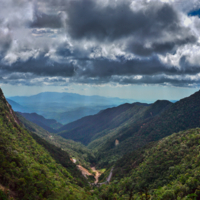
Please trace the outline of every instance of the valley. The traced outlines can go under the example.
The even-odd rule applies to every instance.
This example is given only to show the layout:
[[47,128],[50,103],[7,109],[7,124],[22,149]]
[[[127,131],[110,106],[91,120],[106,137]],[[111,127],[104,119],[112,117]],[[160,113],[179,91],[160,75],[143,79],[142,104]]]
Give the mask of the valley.
[[[15,195],[17,200],[20,196],[27,200],[26,193],[29,189],[19,193],[19,189],[22,182],[18,182],[22,179],[26,182],[25,175],[32,177],[31,180],[36,182],[40,179],[36,174],[45,174],[52,173],[47,177],[60,176],[50,180],[57,181],[47,192],[41,190],[40,195],[49,199],[56,197],[58,199],[57,193],[52,193],[54,186],[58,192],[62,190],[68,199],[125,199],[141,199],[145,194],[153,199],[175,199],[174,195],[183,199],[188,199],[189,195],[200,196],[199,190],[200,184],[198,177],[200,177],[199,168],[199,151],[200,131],[198,127],[200,126],[200,91],[188,97],[174,103],[164,100],[159,100],[150,104],[136,102],[134,103],[127,103],[110,108],[105,109],[96,114],[84,117],[73,122],[63,125],[54,119],[48,119],[36,113],[27,113],[13,112],[2,93],[1,96],[1,128],[3,135],[1,134],[0,141],[3,141],[0,147],[3,151],[5,155],[1,154],[3,162],[0,169],[4,173],[10,174],[10,169],[13,170],[13,166],[23,167],[26,172],[26,166],[35,166],[36,171],[21,173],[19,178],[16,171],[12,172],[16,178],[11,181],[10,176],[12,175],[0,177],[1,191],[5,191],[4,187],[10,189]],[[67,190],[63,186],[63,181],[67,181],[72,193]],[[20,154],[20,157],[15,157],[14,151],[19,153],[24,151],[26,155]],[[46,180],[42,175],[41,184],[45,185]],[[33,153],[33,149],[39,149],[35,152],[44,152],[41,154]],[[40,198],[35,191],[33,198]],[[28,159],[27,165],[18,163],[23,163]],[[12,160],[12,165],[8,164],[8,160]],[[13,153],[9,154],[11,148]],[[9,140],[13,141],[12,146]],[[5,196],[5,192],[0,195]],[[37,185],[29,188],[38,187]]]
[[0,200],[200,200],[200,0],[53,0],[0,0]]

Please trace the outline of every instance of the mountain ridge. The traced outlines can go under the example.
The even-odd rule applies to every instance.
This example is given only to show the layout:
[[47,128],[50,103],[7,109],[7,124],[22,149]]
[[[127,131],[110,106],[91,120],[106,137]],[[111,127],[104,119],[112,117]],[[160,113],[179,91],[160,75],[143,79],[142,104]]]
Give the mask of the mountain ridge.
[[36,113],[25,113],[17,112],[28,120],[40,126],[46,130],[52,133],[56,133],[56,130],[54,130],[60,127],[63,126],[63,125],[59,123],[54,119],[47,119],[42,116],[43,115],[39,115]]
[[[81,174],[76,167],[71,161],[67,153],[44,141],[40,137],[33,139],[32,133],[25,129],[6,100],[1,89],[0,90],[0,162],[0,185],[8,189],[16,194],[15,199],[24,200],[47,199],[51,200],[56,199],[70,199],[72,200],[90,198],[85,189],[80,187],[77,183],[81,179],[77,176],[75,179],[76,173]],[[0,194],[0,198],[4,195],[1,190]],[[75,174],[71,175],[71,171]],[[43,143],[42,145],[37,142]]]

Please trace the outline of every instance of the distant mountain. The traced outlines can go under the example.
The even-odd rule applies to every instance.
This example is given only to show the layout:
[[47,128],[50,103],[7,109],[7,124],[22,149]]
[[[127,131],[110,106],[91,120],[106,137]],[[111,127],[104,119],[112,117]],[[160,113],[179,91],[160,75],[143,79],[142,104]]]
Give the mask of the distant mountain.
[[34,103],[53,103],[51,102],[63,103],[67,104],[78,105],[79,108],[80,106],[81,105],[102,105],[117,104],[121,104],[125,102],[132,102],[135,100],[129,99],[122,99],[115,97],[106,97],[94,95],[95,96],[88,96],[72,93],[68,93],[48,92],[44,92],[36,95],[28,96],[18,96],[10,97],[8,98],[17,102],[17,103],[21,103],[23,105],[28,105]]
[[[200,91],[173,104],[169,101],[159,100],[152,104],[139,104],[135,103],[131,104],[126,104],[113,108],[105,110],[95,115],[86,117],[66,125],[58,129],[60,135],[65,138],[81,142],[96,152],[96,156],[98,161],[98,165],[102,167],[106,166],[110,163],[112,163],[125,154],[142,147],[150,142],[159,140],[175,132],[186,130],[192,128],[200,127]],[[119,145],[115,145],[116,139],[119,143]]]
[[159,101],[154,104],[160,104],[157,107],[153,105],[145,104],[142,103],[124,104],[117,107],[111,108],[104,110],[97,114],[92,116],[88,116],[74,122],[68,124],[58,129],[60,135],[65,138],[69,139],[73,139],[73,140],[82,142],[83,144],[87,145],[94,140],[108,135],[111,130],[121,126],[122,124],[126,124],[129,120],[132,124],[133,123],[143,118],[145,119],[156,115],[160,112],[166,107],[171,104],[169,101]]
[[55,129],[57,129],[61,127],[63,125],[59,123],[56,120],[52,119],[47,119],[42,116],[37,114],[38,113],[25,113],[17,112],[28,120],[38,125],[51,133],[55,133],[56,132]]
[[72,110],[66,112],[60,113],[52,113],[52,115],[49,114],[49,116],[51,116],[58,121],[63,124],[67,124],[71,122],[75,121],[89,115],[93,115],[96,114],[102,110],[103,110],[110,107],[115,107],[111,105],[108,106],[99,106],[89,107],[91,106],[86,107],[82,107],[76,108]]
[[136,100],[128,99],[110,98],[99,96],[86,96],[73,93],[67,93],[47,92],[43,92],[45,93],[40,93],[36,95],[28,96],[21,96],[9,97],[8,99],[13,101],[23,106],[18,107],[11,103],[15,111],[27,113],[36,113],[43,116],[48,119],[54,119],[60,123],[65,124],[76,120],[88,115],[96,114],[103,109],[112,107],[117,106],[124,103],[132,103]]
[[31,109],[25,106],[20,105],[20,104],[15,102],[15,101],[12,100],[7,98],[8,103],[9,103],[14,111],[23,112],[31,112]]

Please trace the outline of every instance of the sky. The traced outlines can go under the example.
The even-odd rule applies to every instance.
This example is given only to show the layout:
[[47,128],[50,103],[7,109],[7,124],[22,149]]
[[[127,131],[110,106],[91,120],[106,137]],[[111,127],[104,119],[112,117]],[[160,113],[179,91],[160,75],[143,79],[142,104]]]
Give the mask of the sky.
[[149,100],[164,99],[177,100],[187,96],[199,90],[200,82],[200,1],[194,0],[78,0],[0,0],[0,85],[6,96],[25,95],[30,95],[46,91],[70,92],[88,95],[96,95]]

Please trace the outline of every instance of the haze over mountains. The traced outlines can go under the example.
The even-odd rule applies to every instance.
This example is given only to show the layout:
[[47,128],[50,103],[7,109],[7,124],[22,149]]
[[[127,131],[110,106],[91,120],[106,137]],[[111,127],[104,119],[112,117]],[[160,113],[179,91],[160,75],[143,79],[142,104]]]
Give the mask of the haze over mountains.
[[[93,116],[89,116],[68,124],[57,130],[60,131],[59,135],[65,138],[81,142],[93,150],[97,152],[97,156],[99,160],[98,163],[103,166],[115,161],[123,155],[127,153],[142,147],[143,146],[152,141],[156,141],[173,133],[191,128],[197,128],[200,124],[200,91],[173,104],[170,101],[160,100],[152,104],[139,104],[141,103],[125,104],[115,108],[107,109]],[[115,142],[117,139],[119,143],[116,149]]]
[[[54,124],[54,128],[46,119],[36,114],[26,114],[21,113],[21,115],[52,133],[56,133],[64,138],[80,142],[85,145],[93,151],[96,152],[96,157],[98,160],[98,165],[102,167],[114,162],[125,154],[141,147],[152,141],[156,141],[175,132],[176,132],[190,128],[195,128],[199,126],[200,112],[200,108],[199,104],[200,98],[200,91],[188,97],[174,103],[164,100],[159,100],[152,104],[141,103],[137,102],[131,104],[127,103],[114,107],[101,110],[98,114],[87,116],[62,126],[54,120],[49,120]],[[22,102],[27,102],[27,97],[14,97],[12,98]],[[37,97],[29,97],[32,101],[36,101]],[[120,142],[116,149],[115,142],[117,140]],[[192,114],[189,110],[193,110]],[[50,93],[46,96],[49,97]],[[65,113],[61,114],[65,116]],[[54,100],[57,99],[53,97]],[[51,100],[48,99],[47,102]]]
[[54,129],[57,129],[61,127],[63,125],[59,123],[54,119],[46,119],[42,116],[37,114],[38,113],[25,113],[17,112],[28,120],[38,125],[51,133],[55,133],[57,131]]
[[0,117],[0,200],[200,200],[200,90],[200,31],[200,0],[48,0],[0,0],[0,89]]
[[129,102],[133,102],[135,101],[130,99],[110,98],[99,96],[86,96],[73,93],[42,92],[36,95],[30,96],[17,96],[8,98],[8,102],[12,105],[14,110],[19,112],[26,113],[36,113],[41,115],[48,119],[54,119],[63,124],[65,124],[76,120],[88,115],[92,115],[97,113],[101,110],[118,105]]

